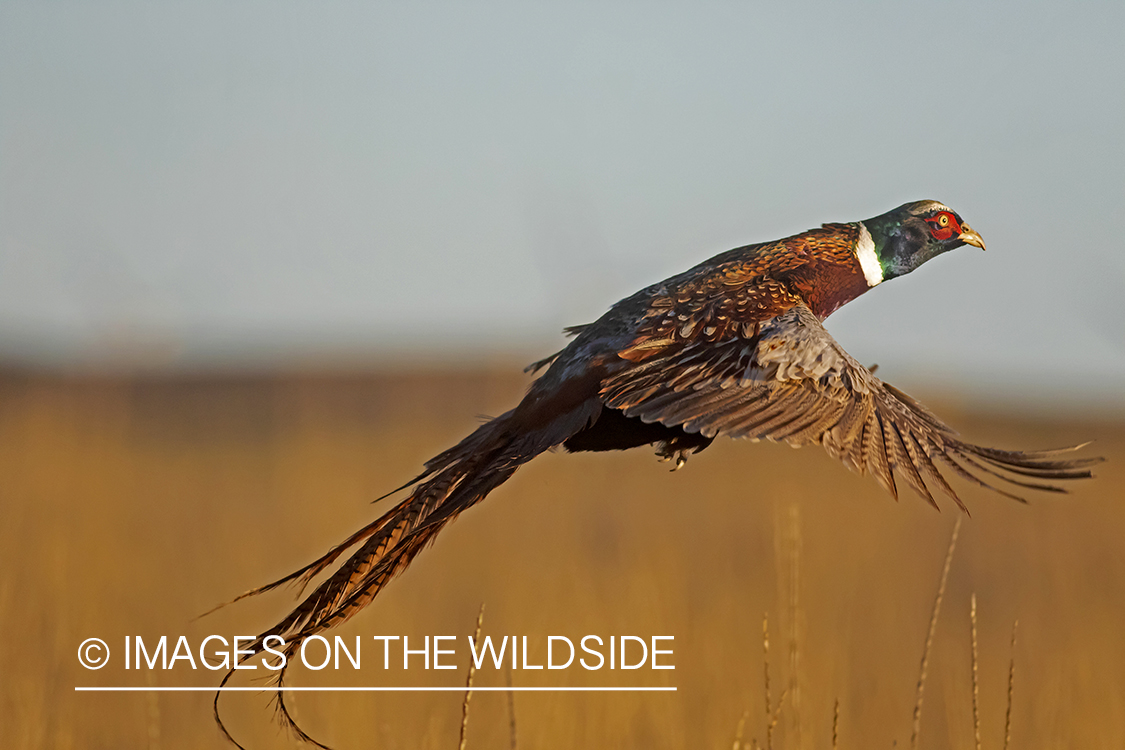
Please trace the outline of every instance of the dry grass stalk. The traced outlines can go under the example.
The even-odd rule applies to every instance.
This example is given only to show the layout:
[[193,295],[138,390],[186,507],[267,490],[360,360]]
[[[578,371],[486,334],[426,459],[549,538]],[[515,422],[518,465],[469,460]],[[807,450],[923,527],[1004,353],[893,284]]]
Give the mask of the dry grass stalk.
[[1013,705],[1014,677],[1014,663],[1016,639],[1016,635],[1018,624],[1018,620],[1013,623],[1011,642],[1011,654],[1009,668],[1007,694],[1007,704],[1005,722],[1005,737],[1003,746],[1004,750],[1008,750],[1010,744],[1012,711]]
[[505,669],[505,681],[508,688],[507,697],[509,721],[510,750],[518,750],[514,696],[514,692],[512,689],[511,668]]
[[765,713],[767,725],[767,750],[772,750],[773,710],[771,700],[770,675],[769,664],[769,646],[768,613],[764,613],[763,618],[763,644],[764,666],[764,681]]
[[[161,750],[161,735],[160,728],[161,722],[159,705],[157,692],[153,691],[147,694],[148,725],[148,750]],[[150,688],[155,686],[155,680],[152,671],[145,671],[146,683]]]
[[798,750],[803,747],[801,721],[799,645],[800,589],[799,563],[801,552],[801,526],[799,505],[795,501],[789,505],[788,526],[787,530],[789,579],[789,622],[790,628],[789,651],[790,672],[788,689],[793,718],[793,746]]
[[732,750],[741,750],[743,746],[743,737],[746,723],[749,716],[749,710],[745,710],[738,724]]
[[838,735],[840,711],[840,700],[837,698],[834,705],[834,710],[832,730],[832,750],[838,750]]
[[[465,750],[467,737],[467,729],[469,718],[469,708],[472,695],[472,687],[476,669],[475,664],[471,660],[466,682],[466,690],[462,706],[462,718],[460,730],[459,750]],[[484,609],[484,603],[482,603],[478,615],[473,639],[475,643],[479,640],[482,626]]]
[[976,611],[977,612],[975,592],[971,594],[970,618],[971,630],[971,662],[972,684],[972,702],[975,748],[981,750],[981,741],[979,703],[978,654],[977,621]]
[[782,707],[789,693],[788,688],[782,692],[782,693],[771,717],[768,727],[768,735],[772,740],[772,731],[776,726],[779,720]]
[[919,678],[917,686],[910,745],[912,749],[916,748],[919,734],[925,682],[927,674],[928,662],[939,616],[940,610],[963,517],[958,515],[953,529],[931,615],[928,632],[924,647],[921,661]]

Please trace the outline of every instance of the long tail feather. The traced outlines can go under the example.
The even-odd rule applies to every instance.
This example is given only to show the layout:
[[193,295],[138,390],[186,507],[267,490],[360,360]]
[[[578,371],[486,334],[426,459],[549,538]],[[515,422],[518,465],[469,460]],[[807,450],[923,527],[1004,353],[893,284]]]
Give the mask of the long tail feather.
[[[433,541],[438,533],[462,512],[484,499],[490,492],[511,477],[522,464],[561,442],[589,423],[601,407],[596,401],[582,402],[563,413],[537,425],[515,422],[511,412],[480,426],[465,440],[427,462],[425,472],[403,488],[414,486],[407,497],[376,520],[355,533],[310,564],[278,580],[243,594],[239,599],[263,593],[293,581],[304,585],[336,563],[336,569],[274,626],[260,633],[245,650],[251,653],[261,652],[266,637],[279,636],[285,644],[278,649],[286,656],[285,665],[273,675],[275,690],[283,685],[287,668],[303,640],[345,622],[367,605]],[[277,689],[275,701],[281,721],[300,739],[320,747],[326,747],[301,729],[291,715],[283,693]],[[223,735],[234,743],[219,714],[217,694],[214,713]],[[348,550],[351,555],[337,563]]]

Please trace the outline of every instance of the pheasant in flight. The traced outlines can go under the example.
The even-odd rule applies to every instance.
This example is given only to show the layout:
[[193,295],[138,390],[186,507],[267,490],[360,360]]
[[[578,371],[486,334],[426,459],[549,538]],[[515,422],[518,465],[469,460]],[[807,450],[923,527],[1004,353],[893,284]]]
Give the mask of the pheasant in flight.
[[[260,636],[251,649],[258,650],[266,636],[280,636],[290,649],[306,637],[342,623],[361,609],[460,513],[479,502],[529,460],[558,445],[570,451],[607,451],[654,444],[658,455],[679,465],[719,436],[784,441],[794,446],[818,444],[854,471],[870,475],[897,498],[895,475],[936,507],[931,489],[939,490],[965,508],[941,470],[1017,499],[1010,488],[1066,491],[1045,481],[1090,477],[1089,467],[1101,459],[1063,457],[1077,448],[1024,452],[997,450],[968,443],[920,403],[875,376],[852,357],[827,333],[821,322],[841,306],[882,283],[912,271],[933,257],[967,244],[984,249],[984,241],[955,211],[935,201],[918,201],[864,221],[829,224],[788,238],[732,249],[618,302],[593,323],[568,329],[574,340],[563,350],[528,367],[531,372],[546,368],[516,408],[483,424],[461,442],[426,462],[423,472],[401,488],[411,490],[403,501],[307,566],[282,579],[243,595],[250,596],[296,580],[305,585],[354,547],[354,551],[286,617]],[[312,740],[292,724],[281,702],[282,716],[304,739]]]

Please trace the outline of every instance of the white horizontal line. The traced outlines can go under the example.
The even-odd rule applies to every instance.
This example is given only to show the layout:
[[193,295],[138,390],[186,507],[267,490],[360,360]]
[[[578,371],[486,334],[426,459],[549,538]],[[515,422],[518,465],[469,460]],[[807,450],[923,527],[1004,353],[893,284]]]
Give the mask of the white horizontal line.
[[[75,686],[75,692],[275,692],[440,692],[464,692],[468,689],[463,686],[440,686],[436,687],[392,686],[327,687],[311,686],[300,687],[238,686],[211,687],[117,686],[94,687]],[[526,686],[522,687],[471,687],[472,692],[674,692],[678,689],[674,686],[668,687],[536,687]]]

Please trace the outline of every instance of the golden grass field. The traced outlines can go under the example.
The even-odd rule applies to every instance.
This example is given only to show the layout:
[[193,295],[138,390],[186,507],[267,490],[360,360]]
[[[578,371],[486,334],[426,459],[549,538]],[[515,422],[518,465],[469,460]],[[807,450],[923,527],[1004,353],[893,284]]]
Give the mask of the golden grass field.
[[[469,635],[483,601],[485,635],[674,635],[674,672],[512,672],[514,685],[676,685],[675,693],[481,693],[472,696],[467,748],[509,748],[514,713],[517,748],[731,748],[744,715],[744,740],[766,744],[761,617],[770,613],[772,701],[786,691],[772,742],[775,748],[831,748],[834,701],[840,700],[840,748],[908,748],[918,668],[938,578],[956,513],[950,501],[939,514],[911,495],[896,504],[871,480],[850,474],[819,450],[720,441],[673,475],[648,452],[542,456],[452,525],[409,571],[338,635]],[[517,374],[435,369],[424,372],[234,376],[67,376],[6,372],[0,378],[0,723],[6,748],[222,748],[207,693],[75,693],[75,685],[215,685],[221,673],[124,671],[118,652],[108,668],[90,673],[76,663],[78,643],[94,635],[120,650],[125,635],[252,635],[286,612],[292,596],[284,590],[193,620],[210,607],[305,564],[379,512],[368,501],[415,475],[423,461],[468,433],[481,413],[497,414],[515,403],[527,381]],[[963,523],[931,657],[919,748],[973,748],[968,601],[977,593],[983,747],[1002,748],[1012,625],[1019,619],[1011,748],[1123,748],[1125,739],[1125,419],[1119,414],[1097,421],[1027,418],[913,389],[918,396],[972,440],[999,447],[1034,448],[1097,440],[1092,450],[1110,459],[1068,496],[1035,495],[1028,507],[956,482],[974,515]],[[309,733],[338,748],[457,748],[462,698],[460,693],[303,693],[289,700]],[[274,723],[266,694],[236,693],[222,701],[231,731],[252,749],[296,746]],[[452,672],[364,669],[361,675],[292,669],[289,684],[462,685],[468,661]],[[476,685],[504,685],[504,672],[481,670]]]

